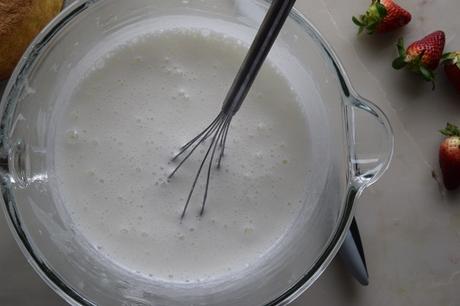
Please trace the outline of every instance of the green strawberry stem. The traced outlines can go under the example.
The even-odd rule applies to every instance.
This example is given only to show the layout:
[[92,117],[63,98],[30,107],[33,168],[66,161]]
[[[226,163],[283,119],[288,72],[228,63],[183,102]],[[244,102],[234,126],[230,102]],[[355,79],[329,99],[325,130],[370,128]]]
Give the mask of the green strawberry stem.
[[460,138],[460,130],[456,125],[449,123],[447,123],[446,128],[441,130],[440,129],[440,133],[444,135],[445,136],[450,137],[459,136]]
[[366,29],[369,34],[373,34],[381,22],[387,14],[387,10],[384,5],[380,3],[380,0],[372,0],[371,4],[366,12],[357,18],[353,16],[352,21],[359,27],[358,34],[362,33]]

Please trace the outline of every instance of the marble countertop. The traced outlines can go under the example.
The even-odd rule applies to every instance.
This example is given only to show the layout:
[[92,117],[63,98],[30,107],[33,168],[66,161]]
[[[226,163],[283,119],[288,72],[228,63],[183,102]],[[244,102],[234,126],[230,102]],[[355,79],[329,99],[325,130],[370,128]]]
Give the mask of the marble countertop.
[[[389,169],[379,181],[365,192],[358,202],[357,213],[370,273],[370,286],[362,287],[348,274],[340,260],[335,260],[317,282],[292,305],[365,306],[409,305],[424,306],[460,306],[460,191],[447,193],[432,176],[433,170],[439,177],[440,173],[437,158],[438,145],[442,138],[438,131],[447,121],[460,124],[460,95],[449,86],[443,74],[439,74],[436,91],[431,91],[431,86],[406,72],[395,72],[391,67],[391,61],[396,54],[394,44],[401,35],[411,42],[439,28],[446,32],[448,50],[460,50],[460,38],[456,32],[460,27],[460,2],[452,0],[398,0],[403,6],[412,12],[413,20],[405,29],[395,33],[376,36],[357,36],[355,27],[351,21],[351,15],[357,15],[367,7],[369,0],[298,0],[296,6],[316,25],[333,47],[343,63],[357,92],[380,106],[390,119],[395,133],[395,156]],[[0,265],[2,273],[0,284],[0,306],[18,305],[45,306],[66,305],[63,301],[48,288],[32,270],[20,252],[7,227],[5,220],[0,217]]]

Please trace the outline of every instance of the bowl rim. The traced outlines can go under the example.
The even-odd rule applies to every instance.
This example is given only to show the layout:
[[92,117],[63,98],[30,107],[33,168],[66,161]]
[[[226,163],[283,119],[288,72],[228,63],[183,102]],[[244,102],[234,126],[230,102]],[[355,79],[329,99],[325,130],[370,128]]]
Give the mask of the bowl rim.
[[[39,33],[27,49],[16,67],[6,86],[0,105],[1,124],[0,129],[0,156],[8,156],[8,149],[5,144],[5,138],[4,127],[7,126],[16,102],[15,98],[19,85],[27,74],[41,50],[68,23],[83,12],[89,9],[95,4],[104,0],[77,0],[68,6]],[[278,297],[264,305],[270,306],[275,305],[287,305],[298,297],[316,281],[329,265],[339,250],[353,218],[355,206],[354,204],[364,189],[378,179],[388,167],[393,153],[393,148],[390,153],[383,168],[373,180],[366,183],[349,182],[344,205],[334,230],[327,244],[316,261],[297,282]],[[19,215],[15,205],[14,196],[10,190],[11,181],[7,172],[0,169],[0,174],[3,208],[7,221],[8,226],[17,244],[29,263],[45,283],[67,302],[72,305],[97,305],[81,295],[61,279],[58,273],[49,267],[34,250],[23,229]],[[365,104],[371,104],[373,108],[379,110],[377,106],[359,96],[352,86],[343,66],[333,49],[315,26],[298,10],[294,7],[288,17],[302,27],[320,46],[331,62],[337,74],[344,100],[355,100]],[[270,3],[270,0],[251,0],[257,2]],[[379,115],[386,118],[384,113],[380,111]],[[0,164],[3,164],[3,158],[0,158]]]

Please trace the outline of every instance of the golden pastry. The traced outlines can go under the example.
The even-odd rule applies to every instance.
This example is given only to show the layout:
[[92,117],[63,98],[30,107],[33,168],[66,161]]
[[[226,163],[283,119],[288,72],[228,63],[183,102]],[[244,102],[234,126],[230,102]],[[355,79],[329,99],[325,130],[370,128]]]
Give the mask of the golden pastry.
[[51,19],[57,15],[61,9],[63,4],[63,0],[0,0],[0,80],[8,78],[27,47],[33,39]]

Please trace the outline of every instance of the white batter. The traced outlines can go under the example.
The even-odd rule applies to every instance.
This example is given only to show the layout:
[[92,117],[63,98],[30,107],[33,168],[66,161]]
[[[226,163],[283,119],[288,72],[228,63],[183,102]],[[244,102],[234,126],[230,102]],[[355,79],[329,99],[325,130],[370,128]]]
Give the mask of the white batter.
[[119,46],[94,65],[76,86],[58,123],[55,147],[55,169],[61,198],[77,229],[96,250],[124,269],[161,281],[184,283],[213,280],[251,267],[283,238],[303,206],[308,165],[305,161],[309,150],[305,134],[306,125],[303,111],[285,77],[270,63],[265,64],[241,109],[232,122],[222,170],[213,172],[206,210],[203,217],[198,217],[203,192],[202,185],[196,190],[185,219],[180,224],[180,214],[205,147],[195,154],[169,183],[167,177],[174,165],[168,161],[179,147],[203,129],[218,113],[225,95],[247,50],[247,46],[233,38],[209,31],[175,29],[146,35]]

